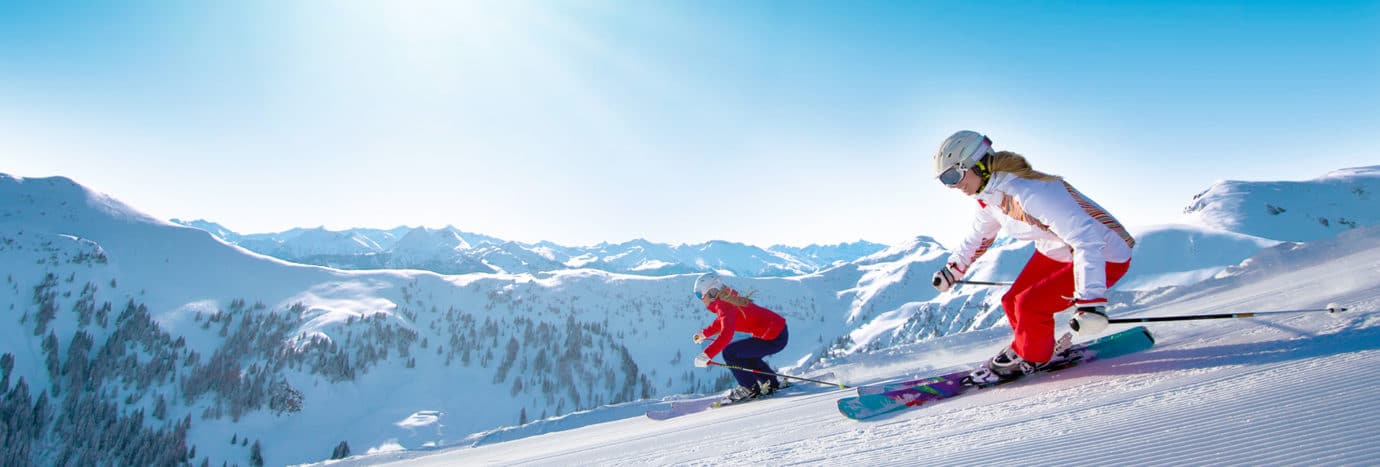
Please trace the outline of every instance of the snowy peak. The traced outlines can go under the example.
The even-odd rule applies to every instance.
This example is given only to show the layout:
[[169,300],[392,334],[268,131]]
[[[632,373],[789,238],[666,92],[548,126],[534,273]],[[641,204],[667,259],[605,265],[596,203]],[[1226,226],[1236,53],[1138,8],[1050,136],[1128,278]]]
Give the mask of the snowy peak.
[[564,265],[554,260],[554,256],[551,252],[541,249],[529,249],[516,242],[504,242],[500,244],[488,244],[467,252],[467,256],[476,258],[485,265],[499,272],[510,273],[517,273],[539,271],[551,271],[564,269]]
[[[463,233],[453,227],[448,226],[440,229],[421,227],[413,229],[396,242],[392,249],[379,256],[384,258],[382,267],[402,269],[420,269],[433,271],[445,274],[459,274],[477,272],[489,273],[494,272],[526,272],[524,271],[512,271],[486,263],[482,256],[490,251],[479,252],[475,256],[475,246],[466,239]],[[372,268],[375,263],[362,263],[361,268]]]
[[217,223],[202,219],[187,221],[175,218],[170,221],[175,224],[194,228],[206,231],[219,238],[231,243],[235,243],[241,240],[241,235]]
[[871,264],[896,261],[907,256],[926,254],[932,252],[942,252],[946,249],[933,237],[921,235],[901,244],[896,245],[889,248],[885,248],[860,258],[856,261],[863,264]]
[[691,247],[698,253],[694,260],[695,265],[718,270],[727,270],[739,275],[756,276],[776,276],[805,274],[818,269],[787,254],[765,250],[760,248],[740,243],[723,241],[713,241]]
[[1380,223],[1380,165],[1336,170],[1314,179],[1305,181],[1277,181],[1267,182],[1221,181],[1194,197],[1194,202],[1184,209],[1195,221],[1210,227],[1276,240],[1289,241],[1307,241],[1334,236],[1341,231]]
[[827,245],[819,245],[813,244],[803,247],[795,247],[784,245],[773,245],[768,250],[787,254],[797,259],[808,263],[817,268],[824,268],[842,262],[849,262],[885,250],[888,246],[860,240],[856,242]]
[[30,226],[62,226],[66,228],[108,223],[112,220],[137,223],[168,224],[104,194],[93,191],[65,177],[23,178],[0,173],[0,211],[0,222],[15,222]]
[[322,227],[306,230],[288,240],[284,241],[281,247],[287,255],[298,257],[306,257],[318,255],[359,255],[379,252],[383,249],[375,242],[357,233],[348,231],[337,232],[328,230]]
[[472,245],[463,238],[458,231],[450,227],[439,229],[432,229],[424,227],[419,227],[412,230],[406,234],[394,245],[393,250],[396,254],[414,256],[437,255],[452,255],[464,250],[472,249]]

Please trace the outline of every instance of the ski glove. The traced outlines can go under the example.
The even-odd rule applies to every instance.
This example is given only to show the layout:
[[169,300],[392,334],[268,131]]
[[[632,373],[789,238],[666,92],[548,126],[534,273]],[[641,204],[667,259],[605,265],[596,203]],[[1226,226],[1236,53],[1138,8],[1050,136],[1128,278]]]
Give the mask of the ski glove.
[[936,272],[933,277],[932,284],[940,293],[947,292],[958,280],[963,275],[957,271],[953,263],[949,263]]
[[1109,321],[1105,309],[1106,299],[1081,301],[1075,304],[1073,318],[1069,321],[1070,328],[1081,335],[1095,335],[1101,333],[1107,328]]
[[704,368],[707,367],[710,361],[710,357],[703,353],[702,353],[695,358],[694,363],[696,367]]
[[697,344],[699,344],[704,341],[706,337],[704,334],[696,332],[692,337],[693,342]]

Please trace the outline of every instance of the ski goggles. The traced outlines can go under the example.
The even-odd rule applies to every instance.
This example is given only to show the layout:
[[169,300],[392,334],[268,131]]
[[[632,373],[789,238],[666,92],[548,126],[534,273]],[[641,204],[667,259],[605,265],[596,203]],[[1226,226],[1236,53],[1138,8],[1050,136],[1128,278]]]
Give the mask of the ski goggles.
[[711,289],[703,294],[699,292],[695,292],[696,299],[703,299],[706,297],[712,300],[717,298],[720,294],[720,290],[716,288],[717,289]]
[[940,182],[947,186],[955,186],[963,179],[966,169],[961,169],[958,165],[947,169],[938,176]]

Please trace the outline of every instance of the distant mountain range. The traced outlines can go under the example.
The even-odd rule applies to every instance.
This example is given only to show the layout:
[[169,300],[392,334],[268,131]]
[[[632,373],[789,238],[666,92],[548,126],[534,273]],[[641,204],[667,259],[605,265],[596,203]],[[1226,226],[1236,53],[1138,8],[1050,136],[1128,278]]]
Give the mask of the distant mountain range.
[[719,271],[742,277],[785,277],[812,273],[884,250],[887,246],[866,241],[799,247],[779,245],[765,248],[725,241],[713,241],[697,244],[668,245],[639,239],[616,244],[602,243],[592,246],[564,246],[549,242],[526,244],[463,231],[451,226],[438,229],[422,227],[399,227],[385,230],[363,228],[333,231],[322,228],[305,229],[299,228],[278,233],[240,234],[217,223],[205,220],[185,221],[173,218],[174,223],[204,230],[226,242],[257,253],[293,262],[352,270],[377,269],[420,269],[446,274],[485,273],[532,273],[585,268],[617,273],[653,276]]

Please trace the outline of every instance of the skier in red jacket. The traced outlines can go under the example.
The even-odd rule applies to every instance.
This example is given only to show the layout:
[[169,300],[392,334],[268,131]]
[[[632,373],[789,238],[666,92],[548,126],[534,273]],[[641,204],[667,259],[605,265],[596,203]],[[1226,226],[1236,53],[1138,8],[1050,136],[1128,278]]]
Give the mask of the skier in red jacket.
[[[718,319],[691,338],[697,344],[710,337],[718,336],[695,360],[696,367],[707,367],[711,359],[722,351],[724,361],[729,365],[754,370],[765,373],[775,373],[762,358],[780,352],[788,344],[788,334],[785,319],[779,315],[752,302],[749,298],[726,286],[717,273],[706,273],[697,279],[694,286],[695,294]],[[727,394],[728,401],[748,399],[770,394],[783,386],[777,376],[730,368],[739,385]],[[753,337],[730,343],[736,331],[746,333]]]

